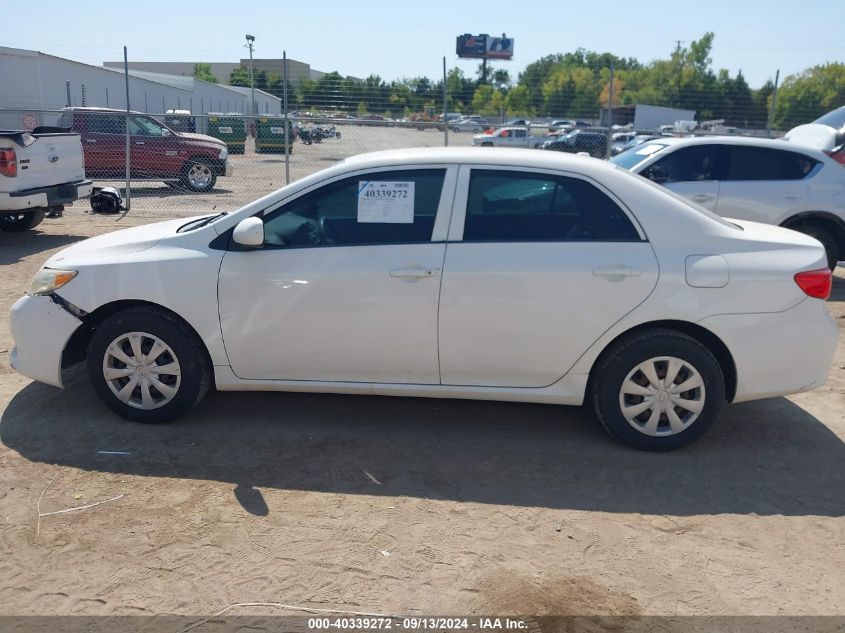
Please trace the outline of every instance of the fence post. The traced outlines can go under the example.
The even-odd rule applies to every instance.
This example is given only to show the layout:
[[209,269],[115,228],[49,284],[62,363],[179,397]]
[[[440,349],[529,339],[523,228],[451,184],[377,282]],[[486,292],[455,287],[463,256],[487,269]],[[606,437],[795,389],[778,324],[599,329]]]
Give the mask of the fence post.
[[69,80],[66,80],[66,103],[67,107],[71,107],[71,85]]
[[607,143],[605,154],[606,159],[611,159],[611,153],[613,122],[613,100],[614,78],[614,66],[611,62],[610,67],[609,87],[608,104],[608,115],[607,126],[608,128]]
[[284,130],[285,156],[285,177],[286,185],[290,183],[290,177],[289,158],[290,152],[289,136],[288,101],[288,90],[287,86],[288,78],[288,67],[286,55],[286,51],[283,51],[283,100],[284,118],[283,122]]
[[124,66],[126,97],[125,143],[125,157],[126,199],[125,206],[126,210],[124,214],[129,211],[131,204],[131,193],[130,189],[131,181],[130,158],[130,134],[129,130],[130,112],[129,84],[128,65],[128,58],[127,47],[124,45]]
[[767,123],[767,137],[771,137],[771,132],[775,110],[779,78],[779,68],[776,72],[776,74],[772,96],[770,111]]
[[446,58],[444,55],[443,60],[443,111],[444,133],[444,146],[448,147],[449,143],[448,114],[448,100],[447,81]]

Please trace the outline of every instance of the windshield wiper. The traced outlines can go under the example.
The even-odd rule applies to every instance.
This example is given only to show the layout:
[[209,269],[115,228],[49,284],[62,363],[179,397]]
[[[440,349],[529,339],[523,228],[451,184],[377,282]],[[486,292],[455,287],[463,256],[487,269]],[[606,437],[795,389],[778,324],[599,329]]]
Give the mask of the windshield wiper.
[[176,232],[185,232],[197,229],[207,225],[207,224],[228,214],[229,213],[225,211],[220,213],[209,216],[205,218],[201,218],[192,222],[186,224],[180,227]]

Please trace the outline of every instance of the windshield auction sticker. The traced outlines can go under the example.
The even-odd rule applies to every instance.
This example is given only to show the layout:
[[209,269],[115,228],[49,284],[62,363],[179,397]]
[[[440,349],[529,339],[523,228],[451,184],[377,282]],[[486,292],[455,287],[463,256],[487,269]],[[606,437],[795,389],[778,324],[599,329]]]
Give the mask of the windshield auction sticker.
[[415,182],[367,181],[359,181],[358,190],[357,222],[362,223],[397,223],[412,224],[414,220],[414,204]]

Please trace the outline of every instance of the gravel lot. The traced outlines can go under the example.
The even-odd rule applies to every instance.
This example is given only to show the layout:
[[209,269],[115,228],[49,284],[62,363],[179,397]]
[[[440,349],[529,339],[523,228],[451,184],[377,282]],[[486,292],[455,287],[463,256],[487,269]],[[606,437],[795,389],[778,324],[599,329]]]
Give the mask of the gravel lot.
[[[0,234],[0,614],[212,614],[235,602],[270,602],[404,614],[496,613],[652,615],[668,614],[845,615],[845,334],[840,339],[828,386],[812,393],[732,406],[704,439],[687,450],[665,455],[637,453],[611,442],[586,410],[527,404],[295,394],[212,394],[192,414],[169,426],[140,426],[118,419],[100,405],[80,368],[69,370],[65,392],[24,379],[7,366],[11,342],[6,314],[44,260],[58,250],[86,237],[167,218],[235,207],[281,185],[284,156],[235,156],[236,177],[219,180],[220,191],[204,196],[175,195],[157,182],[141,189],[126,218],[87,215],[80,204],[28,235]],[[291,173],[297,177],[364,149],[443,143],[439,132],[344,127],[344,138],[309,147],[296,144]],[[845,329],[845,275],[840,267],[829,309]],[[48,513],[119,497],[76,513]],[[272,612],[270,608],[251,608],[239,613]],[[469,133],[450,137],[468,144]]]

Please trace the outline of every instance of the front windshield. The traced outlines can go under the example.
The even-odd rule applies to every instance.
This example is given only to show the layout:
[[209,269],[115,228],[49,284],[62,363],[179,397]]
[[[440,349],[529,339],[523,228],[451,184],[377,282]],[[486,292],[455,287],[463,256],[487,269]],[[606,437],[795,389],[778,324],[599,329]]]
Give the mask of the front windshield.
[[826,125],[837,130],[845,127],[845,105],[835,110],[824,115],[812,123]]
[[662,143],[644,143],[630,148],[620,153],[616,156],[610,159],[611,162],[625,169],[631,170],[654,154],[665,149],[669,145]]

